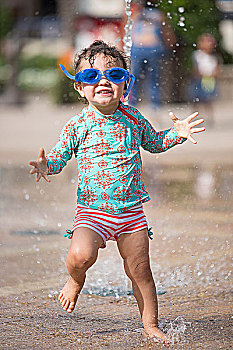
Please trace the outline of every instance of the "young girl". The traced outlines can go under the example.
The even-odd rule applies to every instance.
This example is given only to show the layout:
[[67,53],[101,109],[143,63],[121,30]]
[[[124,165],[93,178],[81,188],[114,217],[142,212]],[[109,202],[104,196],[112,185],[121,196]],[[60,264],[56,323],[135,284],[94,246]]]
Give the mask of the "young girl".
[[107,240],[112,239],[116,240],[119,251],[124,263],[125,272],[132,282],[133,293],[137,301],[144,328],[148,336],[159,338],[166,342],[167,337],[158,327],[158,308],[155,284],[151,273],[149,258],[149,244],[147,223],[143,210],[142,204],[150,199],[142,180],[142,166],[140,154],[140,146],[152,153],[162,152],[188,139],[192,142],[197,143],[190,134],[203,131],[204,128],[192,128],[204,120],[191,121],[199,114],[195,113],[181,121],[172,113],[170,115],[174,125],[171,129],[160,132],[156,132],[149,122],[134,108],[121,103],[122,96],[126,97],[133,83],[134,77],[127,71],[127,60],[123,53],[113,46],[108,45],[102,41],[97,41],[82,51],[75,61],[75,76],[70,75],[63,66],[61,68],[69,78],[75,80],[74,87],[79,93],[81,97],[87,100],[88,106],[67,122],[62,131],[59,141],[46,157],[42,147],[37,161],[32,161],[28,163],[34,167],[30,173],[36,175],[36,182],[42,177],[50,183],[48,175],[59,173],[74,153],[77,160],[79,174],[77,194],[77,207],[72,230],[68,237],[72,238],[67,260],[67,268],[70,276],[59,296],[63,309],[70,313],[74,310],[76,302],[85,282],[86,272],[96,261],[99,248],[105,248]]

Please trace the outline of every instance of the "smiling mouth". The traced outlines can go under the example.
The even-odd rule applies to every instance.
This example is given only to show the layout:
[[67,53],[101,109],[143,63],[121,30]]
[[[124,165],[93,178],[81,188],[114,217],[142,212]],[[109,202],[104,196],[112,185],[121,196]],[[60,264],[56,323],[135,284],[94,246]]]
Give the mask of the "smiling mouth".
[[101,90],[97,92],[98,94],[105,95],[112,95],[112,91],[108,90]]

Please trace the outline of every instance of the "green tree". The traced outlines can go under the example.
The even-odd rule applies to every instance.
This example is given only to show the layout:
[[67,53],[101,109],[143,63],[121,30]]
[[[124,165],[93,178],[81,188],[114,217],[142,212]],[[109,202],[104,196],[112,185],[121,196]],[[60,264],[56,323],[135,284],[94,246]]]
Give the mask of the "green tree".
[[[223,58],[224,63],[233,63],[233,56],[225,52],[221,45],[221,36],[219,30],[219,23],[222,17],[222,13],[217,9],[215,0],[152,0],[147,2],[154,4],[154,6],[162,10],[167,16],[176,34],[181,50],[180,54],[183,58],[182,60],[185,66],[186,70],[189,70],[191,66],[191,56],[196,44],[198,36],[206,32],[212,34],[215,38],[218,44],[217,49],[220,54]],[[142,3],[146,0],[135,0],[137,2]]]
[[0,3],[0,40],[1,40],[11,31],[13,23],[13,19],[11,11],[6,7],[5,8],[4,4]]
[[191,60],[191,55],[196,46],[198,36],[206,32],[212,34],[215,38],[218,44],[218,49],[222,51],[220,44],[221,37],[218,29],[221,16],[221,14],[216,7],[215,0],[173,0],[167,1],[161,0],[158,5],[158,6],[167,16],[176,34],[183,53],[183,58],[186,69],[189,69],[191,65],[190,58]]

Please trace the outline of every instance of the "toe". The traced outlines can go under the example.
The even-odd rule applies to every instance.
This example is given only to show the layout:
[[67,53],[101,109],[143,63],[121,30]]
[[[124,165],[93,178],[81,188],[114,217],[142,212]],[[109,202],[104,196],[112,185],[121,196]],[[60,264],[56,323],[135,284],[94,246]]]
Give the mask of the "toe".
[[74,302],[70,302],[69,306],[67,310],[68,313],[74,312],[73,311],[75,307],[75,303]]
[[61,291],[58,297],[58,300],[62,301],[61,300],[63,296],[63,293]]
[[66,300],[66,299],[63,295],[60,299],[61,304],[63,305]]
[[69,306],[70,302],[68,299],[65,299],[62,304],[64,310],[67,310]]

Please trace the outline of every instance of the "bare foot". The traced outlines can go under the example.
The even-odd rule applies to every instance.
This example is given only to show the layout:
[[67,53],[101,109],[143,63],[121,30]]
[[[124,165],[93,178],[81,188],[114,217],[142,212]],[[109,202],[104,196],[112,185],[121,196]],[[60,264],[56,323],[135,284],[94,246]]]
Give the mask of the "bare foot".
[[170,338],[163,332],[158,328],[156,327],[152,327],[150,328],[144,329],[144,336],[159,342],[166,343],[170,343]]
[[74,310],[80,291],[80,286],[74,281],[72,277],[71,276],[63,288],[58,298],[60,302],[62,305],[63,309],[69,313],[70,313]]

